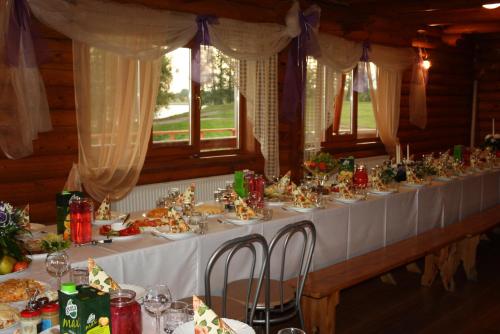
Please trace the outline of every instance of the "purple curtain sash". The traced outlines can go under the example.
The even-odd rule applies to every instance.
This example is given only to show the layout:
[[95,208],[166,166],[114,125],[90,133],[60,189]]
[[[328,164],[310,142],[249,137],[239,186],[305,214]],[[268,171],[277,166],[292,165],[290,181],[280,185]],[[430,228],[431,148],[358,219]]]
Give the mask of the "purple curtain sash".
[[201,79],[201,49],[200,51],[202,45],[209,46],[211,45],[211,41],[209,32],[208,27],[209,24],[218,24],[218,20],[216,16],[210,15],[200,15],[196,17],[196,21],[198,29],[195,37],[196,49],[196,53],[194,57],[192,69],[193,76],[193,80],[200,83]]
[[37,67],[37,62],[33,45],[30,28],[31,22],[31,18],[28,6],[26,0],[14,0],[11,9],[6,39],[6,56],[5,63],[10,66],[19,67],[21,45],[23,49],[23,55],[25,66],[30,67]]
[[353,87],[354,91],[362,93],[368,91],[369,89],[368,77],[367,68],[369,66],[364,66],[369,63],[369,53],[371,50],[371,45],[370,41],[366,40],[363,43],[362,54],[360,58],[360,62],[365,63],[360,66],[358,64],[357,74],[356,78],[353,83]]
[[288,121],[293,121],[293,116],[300,103],[301,113],[303,115],[305,111],[305,89],[307,70],[307,56],[313,56],[318,57],[320,54],[320,47],[316,36],[314,30],[319,26],[320,14],[319,10],[316,10],[306,15],[302,13],[299,14],[299,20],[301,28],[301,33],[291,41],[288,54],[288,58],[284,81],[284,89],[281,107],[285,116]]

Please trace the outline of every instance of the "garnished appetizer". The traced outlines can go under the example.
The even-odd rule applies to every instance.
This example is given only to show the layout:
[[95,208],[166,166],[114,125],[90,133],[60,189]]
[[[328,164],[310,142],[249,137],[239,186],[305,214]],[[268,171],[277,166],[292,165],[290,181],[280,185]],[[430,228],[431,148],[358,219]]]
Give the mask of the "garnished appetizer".
[[238,199],[234,201],[236,215],[239,219],[244,220],[248,220],[254,218],[256,215],[255,211],[247,205],[247,204],[244,200],[239,197]]

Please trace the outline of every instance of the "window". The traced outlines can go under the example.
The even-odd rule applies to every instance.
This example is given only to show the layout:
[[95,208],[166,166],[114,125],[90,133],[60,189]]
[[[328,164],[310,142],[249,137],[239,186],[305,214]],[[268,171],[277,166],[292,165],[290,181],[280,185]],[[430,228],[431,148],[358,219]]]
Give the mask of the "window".
[[[334,113],[333,126],[330,133],[332,139],[338,139],[344,137],[355,140],[372,139],[378,137],[370,90],[368,86],[365,92],[357,92],[354,88],[357,82],[360,72],[357,67],[349,73],[343,74],[339,96],[336,97],[334,108]],[[376,66],[370,62],[366,68],[372,72],[372,78],[375,78]],[[376,90],[376,82],[374,79],[373,86]],[[365,64],[361,63],[357,66],[365,66]],[[369,85],[366,82],[359,85]]]
[[165,55],[162,59],[161,78],[154,118],[152,140],[154,146],[162,146],[176,148],[182,148],[184,153],[193,154],[218,151],[234,151],[240,148],[240,128],[243,124],[240,109],[240,95],[235,85],[235,76],[231,59],[213,47],[201,47],[200,52],[200,75],[202,83],[198,83],[193,80],[193,74],[199,69],[193,69],[196,49],[192,48],[179,48]]

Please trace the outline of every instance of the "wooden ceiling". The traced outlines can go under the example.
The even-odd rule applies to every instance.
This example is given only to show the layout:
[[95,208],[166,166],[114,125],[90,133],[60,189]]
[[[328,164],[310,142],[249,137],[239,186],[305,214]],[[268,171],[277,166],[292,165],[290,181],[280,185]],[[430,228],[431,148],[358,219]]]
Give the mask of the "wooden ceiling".
[[369,25],[378,20],[394,23],[395,27],[402,26],[405,33],[415,33],[415,40],[425,41],[434,40],[438,38],[446,44],[455,45],[458,40],[467,34],[500,33],[500,8],[490,10],[483,8],[481,4],[496,2],[500,2],[500,0],[369,0],[317,0],[316,3],[327,10],[342,11],[345,15],[336,17],[340,24],[354,29],[364,21],[365,25]]

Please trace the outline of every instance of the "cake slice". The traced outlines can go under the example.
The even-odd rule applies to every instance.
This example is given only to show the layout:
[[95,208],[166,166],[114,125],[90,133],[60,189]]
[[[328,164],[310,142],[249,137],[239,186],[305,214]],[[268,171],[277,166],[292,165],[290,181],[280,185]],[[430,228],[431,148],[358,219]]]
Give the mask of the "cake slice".
[[93,258],[89,258],[88,261],[89,281],[89,285],[95,288],[104,292],[108,292],[120,289],[120,287],[117,282],[113,280],[111,276],[108,275],[100,266],[96,264],[95,260]]
[[200,299],[197,296],[193,295],[194,324],[195,334],[236,334],[236,332],[232,329],[211,309]]

